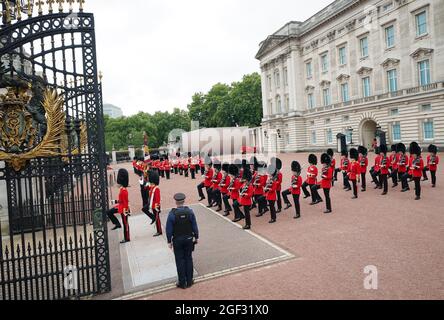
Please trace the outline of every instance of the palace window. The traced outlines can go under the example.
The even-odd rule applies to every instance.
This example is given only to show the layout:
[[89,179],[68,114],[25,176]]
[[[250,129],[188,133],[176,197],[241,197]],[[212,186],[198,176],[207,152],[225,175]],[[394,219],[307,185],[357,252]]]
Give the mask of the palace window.
[[372,96],[371,95],[370,78],[371,77],[366,77],[362,79],[363,92],[363,96],[366,97]]
[[324,106],[328,106],[331,105],[331,101],[330,90],[329,88],[325,88],[324,90],[323,88],[323,100]]
[[277,96],[276,100],[277,114],[281,114],[282,112],[282,105],[280,96]]
[[328,145],[333,144],[333,132],[331,128],[329,129],[327,129],[326,132],[326,139]]
[[390,115],[393,116],[398,116],[399,114],[399,109],[397,108],[392,109],[390,111]]
[[388,48],[392,48],[395,44],[395,33],[394,26],[392,25],[390,26],[385,28],[386,43],[386,47]]
[[329,118],[328,117],[325,121],[326,126],[327,125],[331,123],[331,119]]
[[397,142],[401,141],[401,126],[399,122],[394,122],[391,127],[392,131],[392,140],[393,142]]
[[341,84],[341,89],[342,101],[344,102],[348,102],[350,100],[349,93],[349,88],[348,83],[343,83],[345,84]]
[[393,2],[388,2],[390,3],[385,3],[387,4],[383,5],[383,10],[384,12],[390,10],[393,6]]
[[426,105],[422,105],[421,108],[421,112],[430,112],[432,111],[432,107],[431,104],[424,104]]
[[277,69],[274,74],[275,80],[275,84],[276,88],[280,88],[280,73]]
[[350,119],[351,118],[347,115],[345,116],[343,116],[343,122],[348,122]]
[[423,132],[424,140],[433,140],[434,138],[434,125],[433,120],[427,120],[423,122]]
[[311,133],[311,142],[312,144],[316,144],[317,142],[316,131],[313,130]]
[[308,108],[310,109],[314,108],[315,104],[314,101],[314,97],[313,93],[309,93],[311,94],[308,94]]
[[422,86],[427,85],[431,83],[430,70],[430,65],[429,60],[423,60],[425,61],[418,62],[419,81],[419,85]]
[[268,83],[268,87],[270,92],[272,91],[272,78],[269,74],[269,76],[267,76]]
[[427,18],[426,11],[423,11],[415,15],[416,27],[416,32],[417,36],[421,36],[427,34]]
[[288,86],[288,70],[286,67],[284,70],[284,85],[287,86]]
[[361,58],[365,58],[368,57],[369,54],[368,49],[368,37],[365,37],[360,39],[360,44]]
[[312,62],[308,62],[307,64],[306,62],[306,74],[307,78],[311,78],[312,76]]
[[394,92],[398,90],[397,79],[397,71],[396,69],[392,69],[392,70],[387,71],[388,90],[390,92]]
[[322,55],[321,56],[321,68],[322,72],[327,72],[329,67],[328,60],[328,54],[326,53]]
[[344,46],[339,48],[339,65],[343,65],[347,64],[347,62],[346,47]]
[[347,144],[351,144],[352,140],[353,132],[352,130],[347,129],[345,133],[346,138],[346,142]]

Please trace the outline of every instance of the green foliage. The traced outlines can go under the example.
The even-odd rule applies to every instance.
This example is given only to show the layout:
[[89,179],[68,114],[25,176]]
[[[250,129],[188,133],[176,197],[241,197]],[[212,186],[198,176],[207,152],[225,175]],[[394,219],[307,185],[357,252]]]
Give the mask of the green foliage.
[[200,122],[200,128],[245,126],[252,127],[260,126],[262,117],[261,77],[257,72],[249,75],[245,75],[240,82],[235,82],[230,85],[219,83],[213,86],[208,93],[197,93],[193,95],[192,101],[188,106],[188,112],[177,108],[172,113],[166,112],[157,112],[153,115],[142,112],[133,116],[114,119],[105,116],[106,151],[111,151],[114,145],[116,150],[126,150],[129,144],[137,147],[142,146],[144,141],[143,133],[147,131],[150,149],[157,148],[168,142],[168,134],[174,129],[190,130],[191,120]]

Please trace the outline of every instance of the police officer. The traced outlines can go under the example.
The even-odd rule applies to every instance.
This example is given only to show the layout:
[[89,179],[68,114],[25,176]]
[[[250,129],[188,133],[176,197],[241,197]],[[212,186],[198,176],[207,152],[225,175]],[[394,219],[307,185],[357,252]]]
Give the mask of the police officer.
[[177,208],[171,210],[168,217],[166,227],[167,239],[169,247],[174,250],[176,264],[178,276],[177,288],[185,289],[190,287],[194,284],[193,277],[193,264],[192,253],[194,250],[194,246],[198,243],[199,233],[196,218],[192,209],[184,206],[186,197],[183,193],[179,193],[174,196]]

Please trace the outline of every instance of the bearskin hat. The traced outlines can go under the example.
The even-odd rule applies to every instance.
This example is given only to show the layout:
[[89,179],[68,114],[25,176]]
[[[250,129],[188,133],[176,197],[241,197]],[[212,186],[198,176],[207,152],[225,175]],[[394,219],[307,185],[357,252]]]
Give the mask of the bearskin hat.
[[375,150],[375,154],[378,154],[379,156],[380,152],[380,147],[376,147]]
[[215,170],[216,169],[217,171],[221,171],[222,167],[221,163],[219,162],[215,162],[213,166]]
[[230,166],[229,164],[229,168],[228,172],[230,175],[237,176],[239,172],[239,168],[235,164],[231,164]]
[[388,148],[387,150],[387,146],[383,144],[383,146],[382,144],[379,148],[379,152],[385,154],[387,154]]
[[192,157],[192,153],[190,152],[188,152],[188,157]]
[[412,154],[421,155],[422,150],[421,149],[421,148],[417,142],[413,142],[410,144],[409,153]]
[[438,153],[438,149],[436,145],[431,144],[428,148],[428,152],[434,154]]
[[117,180],[117,184],[121,185],[122,187],[127,188],[129,184],[129,175],[127,170],[125,169],[120,169],[118,172]]
[[283,166],[281,159],[274,157],[270,159],[270,164],[276,166],[274,167],[278,169],[276,170],[281,170]]
[[356,160],[358,160],[359,157],[358,150],[354,148],[350,149],[350,158]]
[[396,152],[396,147],[398,146],[394,145],[391,145],[391,152]]
[[323,164],[330,165],[331,163],[332,158],[326,153],[325,153],[321,155],[321,163]]
[[318,159],[316,155],[312,154],[310,154],[308,158],[308,162],[312,165],[317,165],[318,161]]
[[331,157],[334,157],[334,150],[330,148],[331,149],[328,149],[326,153]]
[[242,168],[244,168],[244,169],[248,167],[248,161],[245,159],[243,159],[242,162]]
[[259,164],[257,159],[254,155],[250,160],[250,165],[253,165],[254,166],[254,170],[257,171],[258,169],[258,164]]
[[294,172],[300,173],[302,170],[300,163],[297,161],[293,161],[291,165],[291,170]]
[[364,155],[364,156],[368,154],[368,152],[367,148],[366,148],[363,146],[359,146],[358,149],[358,153]]
[[272,164],[268,166],[267,170],[268,174],[273,175],[273,176],[277,173],[277,169],[275,165],[273,164]]
[[242,179],[247,181],[251,181],[252,179],[252,175],[251,171],[248,167],[243,170],[243,172]]
[[342,150],[341,152],[341,156],[349,157],[348,156],[348,151],[346,150]]
[[160,181],[159,175],[157,171],[153,170],[149,172],[149,182],[155,184],[155,185],[159,185]]
[[222,169],[223,171],[228,173],[229,171],[229,167],[231,166],[227,163],[223,163],[222,165]]
[[407,153],[406,152],[406,147],[403,143],[399,143],[398,145],[397,143],[397,149],[396,147],[397,152]]
[[242,161],[239,159],[235,159],[234,161],[234,165],[236,165],[238,169],[241,169],[242,167]]

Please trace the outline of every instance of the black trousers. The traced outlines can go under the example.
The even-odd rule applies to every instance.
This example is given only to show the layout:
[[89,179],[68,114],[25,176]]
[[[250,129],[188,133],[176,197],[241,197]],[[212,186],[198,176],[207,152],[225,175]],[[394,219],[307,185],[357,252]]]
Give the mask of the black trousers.
[[222,195],[219,189],[217,189],[212,191],[212,198],[213,202],[217,204],[220,207],[222,204]]
[[282,202],[281,191],[277,191],[277,207],[280,212],[282,209]]
[[382,187],[383,185],[383,189],[384,193],[388,192],[388,175],[386,174],[381,174],[380,177],[380,183]]
[[166,178],[168,180],[170,180],[170,175],[171,171],[169,170],[165,170]]
[[[330,194],[330,189],[323,189],[326,203],[326,209],[330,211],[332,210]],[[312,193],[314,193],[317,199],[318,199],[322,200],[318,192],[319,189],[321,188],[320,185],[315,185],[313,186],[312,187]]]
[[271,220],[276,220],[276,214],[275,201],[273,200],[269,200],[268,202],[270,210],[271,216]]
[[338,173],[342,170],[340,168],[336,168],[334,172],[334,179],[332,179],[337,181],[337,179]]
[[[302,185],[302,190],[304,194],[305,197],[310,197],[310,193],[307,189],[308,186],[311,190],[311,186],[306,182],[305,181]],[[313,197],[312,198],[313,200]]]
[[257,198],[257,202],[259,207],[259,214],[262,214],[266,212],[268,208],[268,206],[266,198],[264,195],[262,195]]
[[357,182],[356,180],[351,180],[352,182],[353,187],[352,188],[354,196],[358,197],[358,193]]
[[159,174],[160,176],[160,177],[164,178],[165,176],[165,170],[160,170]]
[[362,191],[363,189],[365,192],[366,188],[366,173],[361,173]]
[[108,217],[115,226],[120,227],[121,227],[121,225],[119,221],[116,217],[115,214],[118,214],[118,209],[116,208],[112,208],[106,212]]
[[148,192],[142,184],[140,187],[141,195],[143,204],[142,208],[143,207],[147,205],[148,205],[149,201],[149,196]]
[[370,173],[371,173],[372,179],[376,186],[381,186],[381,183],[379,179],[380,175],[380,173],[375,171],[373,168]]
[[192,284],[194,268],[193,267],[193,259],[192,254],[194,247],[193,238],[180,238],[176,239],[173,239],[173,246],[178,277],[178,284],[181,286],[187,286]]
[[179,172],[179,168],[178,167],[174,167],[174,173],[177,175]]
[[322,199],[319,194],[318,191],[320,189],[320,185],[313,185],[312,184],[311,189],[312,194],[313,202],[320,200],[322,200]]
[[[292,194],[293,199],[296,212],[296,216],[300,216],[300,195],[298,194]],[[284,190],[286,191],[282,192],[282,196],[284,200],[284,203],[289,204],[290,204],[288,197],[291,193],[291,191],[289,190]]]
[[393,185],[396,186],[398,185],[398,170],[396,169],[397,170],[393,170],[391,174],[391,177]]
[[240,209],[240,205],[238,201],[236,200],[233,201],[233,206],[235,215],[235,219],[244,219],[245,217],[244,215]]
[[201,169],[201,175],[203,176],[205,172],[205,168],[203,167],[199,168]]
[[421,177],[413,177],[413,180],[415,184],[415,194],[417,197],[421,197]]
[[245,225],[247,226],[251,226],[251,219],[250,210],[250,206],[243,206],[245,219]]
[[195,169],[190,169],[191,175],[191,177],[194,181],[196,179],[195,174],[196,176],[196,172]]
[[427,173],[429,170],[431,174],[432,184],[432,185],[436,185],[436,171],[430,171],[429,168],[424,168],[423,173],[423,178],[427,180],[428,178]]
[[350,189],[351,187],[349,178],[347,173],[345,172],[343,172],[343,185],[345,189]]
[[233,210],[229,202],[230,196],[227,194],[225,194],[221,197],[223,198],[223,202],[225,207],[225,211],[227,212],[231,212]]
[[409,189],[409,185],[408,180],[410,177],[409,173],[407,172],[405,173],[403,173],[401,177],[402,187],[403,190],[407,190]]

